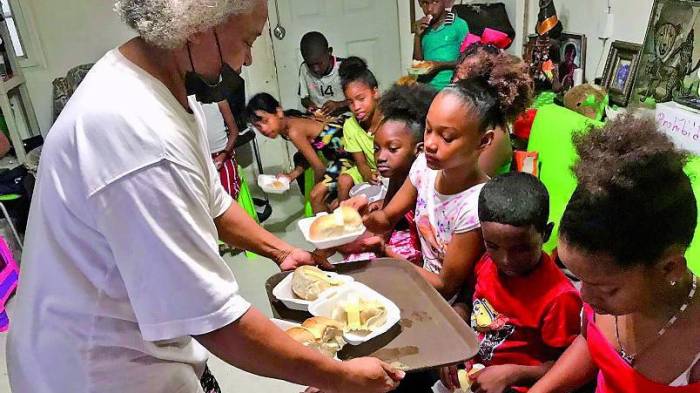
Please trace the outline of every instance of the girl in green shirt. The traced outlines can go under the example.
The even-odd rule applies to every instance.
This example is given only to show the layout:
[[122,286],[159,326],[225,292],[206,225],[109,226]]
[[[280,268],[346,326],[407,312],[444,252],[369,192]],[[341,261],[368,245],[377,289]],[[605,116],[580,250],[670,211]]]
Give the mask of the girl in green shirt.
[[367,182],[376,184],[380,181],[374,156],[374,134],[381,122],[383,116],[378,108],[380,96],[377,79],[369,69],[365,61],[357,57],[349,57],[342,62],[339,71],[342,86],[353,116],[344,123],[343,130],[345,151],[352,154],[357,165],[343,172],[338,181],[338,197],[340,201],[348,199],[350,190],[354,185]]

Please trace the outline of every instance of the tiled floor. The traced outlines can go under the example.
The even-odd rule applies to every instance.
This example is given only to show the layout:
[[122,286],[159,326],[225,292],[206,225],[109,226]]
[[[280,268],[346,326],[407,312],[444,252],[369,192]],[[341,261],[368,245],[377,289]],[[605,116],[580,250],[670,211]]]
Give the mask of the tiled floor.
[[[271,316],[271,311],[264,288],[265,279],[279,271],[274,263],[261,257],[251,261],[241,254],[234,257],[226,257],[226,261],[234,272],[241,289],[242,295],[256,307]],[[228,365],[216,358],[212,358],[209,365],[220,384],[223,392],[260,392],[293,393],[302,392],[305,388],[284,382],[255,376]],[[302,216],[302,198],[297,189],[293,189],[283,196],[271,196],[273,211],[273,215],[263,224],[267,229],[294,245],[309,248],[296,228],[296,221]],[[5,356],[5,335],[0,335],[0,393],[10,393]],[[11,303],[9,309],[11,315]]]

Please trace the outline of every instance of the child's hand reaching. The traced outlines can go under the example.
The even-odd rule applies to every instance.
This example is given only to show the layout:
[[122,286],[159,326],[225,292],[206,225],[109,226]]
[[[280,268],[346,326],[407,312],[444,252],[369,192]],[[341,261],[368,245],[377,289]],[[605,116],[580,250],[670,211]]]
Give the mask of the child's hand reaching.
[[439,370],[440,379],[442,383],[448,390],[453,391],[461,388],[461,386],[458,377],[458,370],[457,366],[452,366],[448,367],[444,367]]
[[338,247],[336,250],[345,255],[366,253],[371,252],[380,255],[384,255],[384,248],[385,244],[384,239],[380,236],[374,235],[370,233],[364,233],[366,234],[351,243]]
[[286,180],[287,183],[290,183],[293,179],[291,175],[286,173],[280,173],[276,175],[276,178],[282,180],[282,179]]
[[326,102],[321,109],[320,108],[322,114],[326,116],[330,116],[337,112],[341,109],[346,106],[345,102],[337,101],[331,101],[333,100]]
[[358,211],[362,216],[364,212],[365,214],[369,204],[368,197],[362,193],[351,198],[341,202],[339,206],[347,206],[352,208]]
[[471,374],[470,377],[472,384],[471,388],[474,393],[503,393],[517,381],[517,371],[514,365],[498,365],[485,368],[484,370]]
[[214,158],[214,163],[217,170],[220,170],[222,167],[224,163],[228,158],[228,155],[224,152],[223,152],[219,154]]
[[368,231],[381,234],[387,232],[392,229],[392,224],[383,210],[378,210],[363,217],[363,222]]

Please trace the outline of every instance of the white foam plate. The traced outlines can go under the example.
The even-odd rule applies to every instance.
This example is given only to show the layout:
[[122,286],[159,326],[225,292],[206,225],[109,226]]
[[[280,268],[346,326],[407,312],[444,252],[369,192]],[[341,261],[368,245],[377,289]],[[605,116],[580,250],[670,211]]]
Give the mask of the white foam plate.
[[[301,311],[308,311],[312,301],[310,301],[298,298],[293,292],[292,287],[292,281],[293,273],[286,276],[273,290],[273,296],[282,302],[289,309]],[[325,272],[329,277],[341,280],[348,284],[355,280],[350,276],[342,275],[330,272]],[[330,288],[326,291],[322,292],[320,296],[336,291],[346,285],[342,285],[342,286]]]
[[[278,178],[273,175],[266,175],[262,174],[258,176],[258,184],[261,189],[266,193],[280,194],[284,193],[290,189],[290,184],[287,178]],[[277,188],[273,187],[273,181],[278,180],[283,186],[283,188]]]
[[270,320],[279,328],[284,331],[286,331],[289,329],[296,327],[300,327],[302,325],[301,324],[289,321],[273,318]]
[[345,333],[344,336],[346,342],[352,345],[358,345],[368,341],[385,333],[400,320],[400,311],[397,305],[379,293],[363,284],[357,282],[353,282],[341,287],[333,293],[326,294],[315,301],[309,307],[309,312],[315,316],[321,316],[331,318],[333,310],[342,302],[347,300],[349,295],[356,292],[362,300],[377,300],[385,306],[387,311],[387,319],[383,325],[368,335],[361,335],[353,333]]
[[312,244],[318,249],[328,249],[341,246],[353,242],[366,232],[366,228],[363,226],[355,232],[349,233],[339,237],[331,238],[319,241],[315,240],[311,240],[309,235],[310,227],[316,218],[329,214],[327,213],[320,213],[314,217],[306,218],[298,221],[298,226],[306,241]]

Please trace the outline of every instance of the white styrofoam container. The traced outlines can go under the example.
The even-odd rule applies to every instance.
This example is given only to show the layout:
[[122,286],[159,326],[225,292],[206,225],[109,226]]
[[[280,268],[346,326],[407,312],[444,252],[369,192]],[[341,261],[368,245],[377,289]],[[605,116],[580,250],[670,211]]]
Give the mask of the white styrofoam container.
[[[258,185],[265,193],[282,194],[290,189],[290,184],[287,178],[283,177],[278,179],[275,175],[266,175],[262,174],[258,176]],[[277,188],[273,187],[273,182],[276,180],[283,184],[284,188]]]
[[286,331],[289,329],[296,327],[300,327],[302,325],[301,324],[289,321],[273,318],[270,320],[279,328],[284,331]]
[[310,232],[310,228],[315,219],[328,214],[329,213],[320,213],[314,217],[306,218],[298,221],[298,226],[306,241],[310,243],[320,250],[333,248],[336,247],[351,243],[365,233],[366,229],[363,225],[357,231],[340,236],[319,241],[315,240],[311,240],[309,233]]
[[352,293],[358,294],[361,299],[368,300],[376,300],[385,306],[387,313],[387,317],[385,323],[380,327],[372,332],[368,335],[361,335],[353,333],[345,333],[344,336],[346,342],[352,345],[358,345],[368,341],[385,333],[401,319],[400,311],[397,305],[379,293],[365,285],[357,282],[353,282],[341,287],[333,293],[325,293],[309,306],[309,312],[315,316],[321,316],[331,318],[334,309],[342,302],[346,301]]
[[[273,290],[273,296],[282,302],[289,309],[301,311],[308,311],[312,301],[310,301],[298,298],[293,292],[292,287],[292,281],[293,273],[286,276]],[[353,282],[354,280],[351,276],[341,275],[331,272],[324,272],[331,278],[342,280],[345,284]],[[342,285],[342,286],[330,288],[322,293],[322,295],[328,292],[336,291],[346,285]]]

